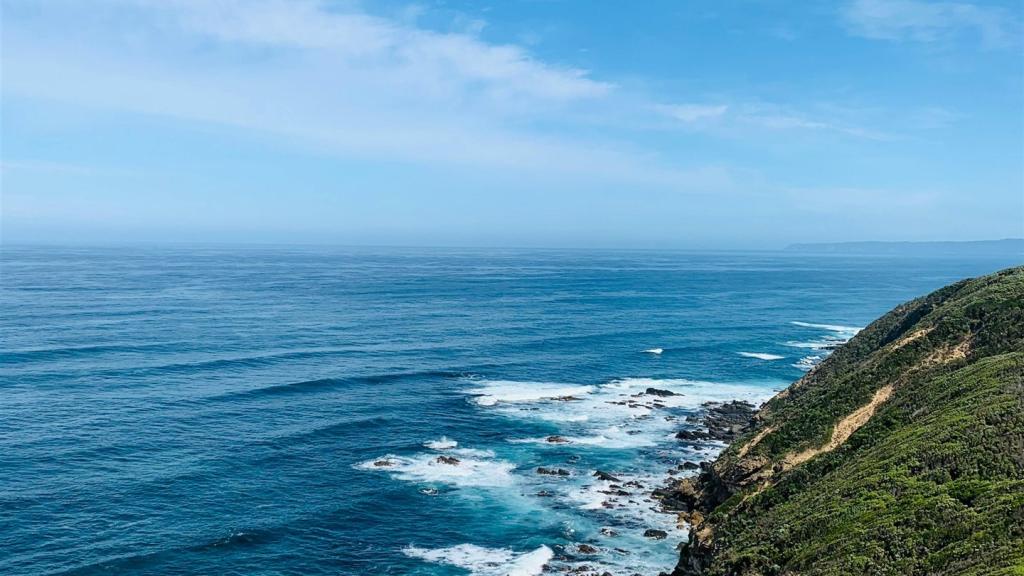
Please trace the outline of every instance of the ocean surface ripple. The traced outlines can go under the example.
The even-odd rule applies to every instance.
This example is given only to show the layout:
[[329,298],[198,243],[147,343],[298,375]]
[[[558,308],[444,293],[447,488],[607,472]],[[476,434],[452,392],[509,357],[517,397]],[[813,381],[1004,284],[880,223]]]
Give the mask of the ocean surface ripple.
[[[0,573],[11,576],[45,574],[302,574],[529,575],[548,565],[558,570],[589,566],[598,572],[655,574],[672,566],[683,532],[648,494],[681,464],[711,458],[722,446],[681,442],[673,437],[706,402],[743,399],[759,402],[798,377],[866,323],[898,302],[955,280],[1001,268],[1004,262],[813,257],[771,253],[420,249],[159,247],[75,248],[5,246],[0,253]],[[643,537],[649,527],[670,533],[663,541]]]

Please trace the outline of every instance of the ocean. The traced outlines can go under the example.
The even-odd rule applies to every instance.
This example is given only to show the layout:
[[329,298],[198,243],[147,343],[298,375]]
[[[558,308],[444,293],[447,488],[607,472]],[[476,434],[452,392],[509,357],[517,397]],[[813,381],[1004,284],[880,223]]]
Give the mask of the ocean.
[[[672,567],[685,534],[648,494],[683,463],[710,459],[722,445],[684,442],[673,437],[706,402],[739,399],[760,402],[802,375],[834,347],[894,305],[961,278],[985,274],[1019,261],[724,252],[178,246],[69,248],[3,246],[0,263],[0,573],[11,576],[48,574],[451,575],[535,575],[546,562],[554,571],[587,567],[595,573],[652,575]],[[643,536],[649,528],[667,532],[661,541]],[[648,387],[675,393],[669,397],[646,393]]]

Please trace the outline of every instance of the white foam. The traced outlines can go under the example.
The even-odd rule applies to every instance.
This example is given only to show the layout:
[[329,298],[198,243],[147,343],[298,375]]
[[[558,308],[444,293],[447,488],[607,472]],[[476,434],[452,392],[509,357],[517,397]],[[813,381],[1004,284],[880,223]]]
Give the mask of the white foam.
[[510,550],[487,548],[471,544],[461,544],[453,547],[434,549],[424,549],[411,546],[403,549],[403,553],[411,557],[434,563],[451,565],[468,570],[472,576],[534,576],[542,573],[545,565],[553,558],[553,551],[545,545],[530,552],[516,553]]
[[493,381],[486,381],[483,385],[465,392],[477,396],[474,401],[481,406],[493,406],[500,403],[525,403],[549,400],[566,397],[579,397],[589,394],[594,390],[594,386],[539,382]]
[[[556,446],[571,444],[600,447],[613,449],[636,448],[656,445],[660,437],[656,437],[650,434],[638,433],[630,434],[628,430],[618,426],[613,426],[598,430],[596,434],[576,436],[570,435],[561,437],[567,442],[561,443],[553,443],[548,441],[547,437],[539,437],[511,439],[507,440],[512,443],[527,444],[549,444]],[[639,429],[634,432],[641,432]]]
[[747,352],[738,352],[739,355],[746,357],[754,358],[762,360],[769,361],[778,360],[784,358],[784,356],[767,353]]
[[442,436],[440,439],[426,442],[424,444],[425,447],[435,450],[448,450],[454,448],[458,445],[457,441],[448,439],[446,436]]
[[825,350],[842,343],[844,341],[813,341],[807,342],[789,341],[784,344],[789,347],[816,350]]
[[656,355],[660,355],[665,351],[661,348],[651,348],[653,349],[648,349],[642,352],[652,354]]
[[[682,379],[624,378],[594,385],[474,380],[467,384],[478,408],[511,418],[542,422],[543,433],[511,440],[518,446],[507,446],[508,453],[529,453],[538,465],[566,467],[569,476],[552,476],[527,472],[514,475],[514,489],[497,491],[501,494],[514,492],[528,498],[570,527],[567,538],[597,546],[598,553],[573,556],[546,556],[550,571],[562,573],[589,567],[589,572],[633,573],[649,567],[653,574],[679,557],[673,545],[686,539],[685,527],[678,526],[676,515],[652,513],[662,505],[650,493],[665,482],[665,467],[685,460],[704,459],[718,453],[724,445],[705,444],[699,447],[679,442],[674,436],[686,416],[706,402],[721,402],[737,399],[760,403],[782,386],[783,382],[733,383],[726,384]],[[522,558],[509,551],[463,547],[437,550],[410,549],[411,554],[421,558],[428,552],[435,561],[462,567],[474,574],[501,575],[513,573],[509,567]],[[593,466],[598,462],[621,481],[613,482],[593,477]],[[645,528],[664,529],[670,537],[656,542],[642,536]],[[618,535],[600,534],[600,526],[613,526]],[[548,443],[550,435],[562,436],[568,443]],[[584,456],[565,463],[565,452]],[[645,393],[649,387],[674,394]],[[543,490],[545,497],[533,497]],[[619,455],[606,450],[622,450]],[[598,458],[587,466],[588,458]]]
[[825,356],[823,355],[811,355],[800,358],[793,366],[804,371],[808,371],[823,360]]
[[797,321],[792,321],[791,324],[803,327],[821,329],[844,334],[854,335],[864,328],[861,327],[855,327],[839,325],[827,324],[812,323]]
[[[422,483],[441,483],[469,487],[497,487],[511,485],[514,481],[512,474],[515,465],[506,461],[493,459],[494,452],[483,450],[461,449],[452,452],[461,457],[458,464],[448,464],[437,461],[438,457],[433,454],[423,454],[410,457],[387,455],[357,464],[355,468],[386,473],[399,480]],[[387,462],[387,465],[376,465],[381,462]]]
[[[557,425],[557,434],[565,439],[566,443],[552,443],[547,440],[551,433],[540,437],[513,438],[509,442],[535,444],[541,446],[619,450],[651,447],[666,444],[674,447],[677,443],[672,435],[678,428],[683,416],[678,410],[697,410],[706,402],[717,402],[739,399],[758,404],[772,395],[773,390],[766,385],[744,384],[725,384],[679,379],[623,378],[588,388],[590,393],[573,395],[578,400],[560,401],[544,398],[530,402],[510,402],[478,403],[483,407],[494,410],[508,417],[543,421]],[[474,391],[486,390],[492,392],[500,388],[504,392],[535,384],[502,382],[485,384]],[[546,384],[545,390],[565,391],[568,385]],[[673,395],[645,394],[648,388],[671,392]]]

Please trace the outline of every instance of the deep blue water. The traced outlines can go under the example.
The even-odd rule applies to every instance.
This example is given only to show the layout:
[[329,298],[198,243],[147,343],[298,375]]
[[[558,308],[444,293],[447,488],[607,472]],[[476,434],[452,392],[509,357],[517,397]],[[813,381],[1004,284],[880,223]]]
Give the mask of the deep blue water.
[[[990,272],[1016,262],[724,253],[282,248],[3,248],[0,276],[0,574],[481,574],[531,573],[530,565],[554,555],[550,565],[653,574],[672,565],[679,538],[671,516],[655,513],[645,495],[677,463],[709,457],[716,446],[685,445],[671,436],[705,400],[762,399],[802,374],[825,344],[841,340],[896,304],[963,277]],[[630,496],[602,494],[609,486],[590,475],[598,468],[619,476]],[[649,386],[680,392],[658,408],[642,392]],[[665,542],[642,538],[648,526],[674,532]],[[564,467],[570,477],[538,476],[537,466]],[[597,555],[579,554],[579,542],[598,547]],[[455,448],[424,444],[444,438],[459,442]],[[436,462],[442,453],[459,459],[455,465]],[[565,436],[568,443],[546,443],[549,435]]]

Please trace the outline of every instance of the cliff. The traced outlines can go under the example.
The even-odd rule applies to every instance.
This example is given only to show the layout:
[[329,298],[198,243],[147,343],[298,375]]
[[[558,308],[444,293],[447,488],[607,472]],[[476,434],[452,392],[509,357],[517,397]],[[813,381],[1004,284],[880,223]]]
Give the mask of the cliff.
[[985,277],[962,281],[900,306],[871,324],[814,370],[766,403],[749,427],[721,456],[696,477],[681,481],[669,488],[665,503],[676,508],[692,527],[674,575],[877,574],[1024,574],[1024,268],[1013,268]]

